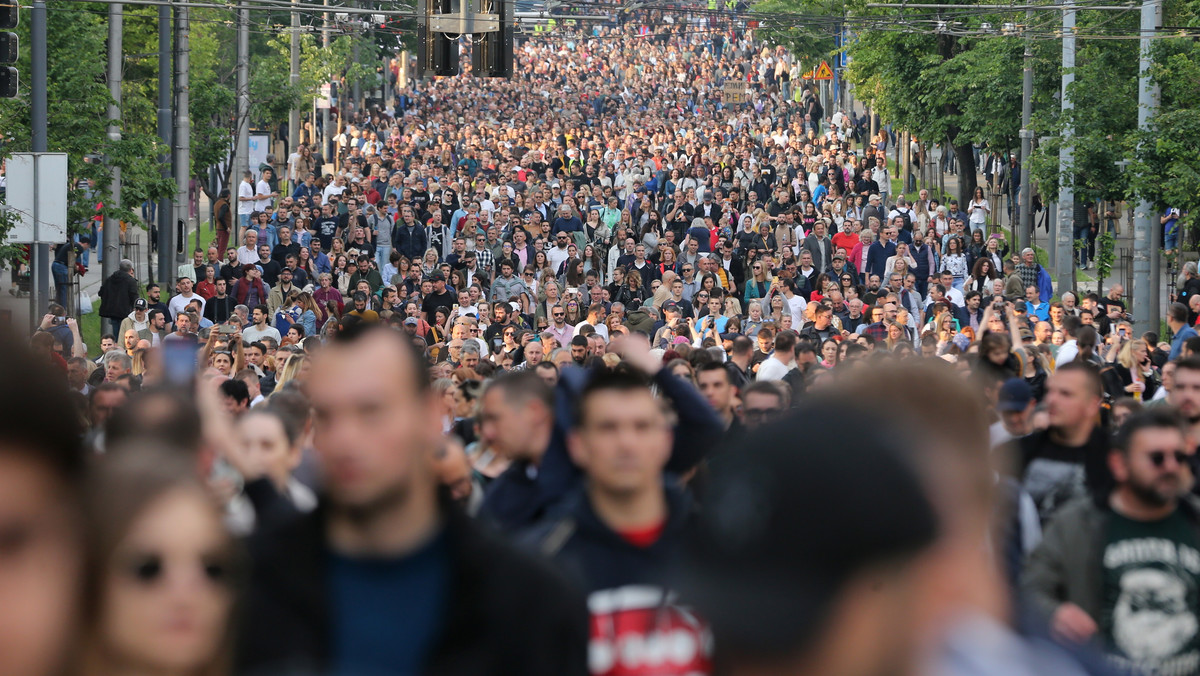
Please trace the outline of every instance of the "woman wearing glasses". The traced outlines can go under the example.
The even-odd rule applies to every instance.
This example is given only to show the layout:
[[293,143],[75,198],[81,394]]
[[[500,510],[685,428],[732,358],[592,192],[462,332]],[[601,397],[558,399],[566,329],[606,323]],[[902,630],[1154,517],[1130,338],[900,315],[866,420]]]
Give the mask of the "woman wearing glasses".
[[109,455],[104,463],[98,463],[89,488],[88,523],[92,561],[86,582],[84,644],[80,657],[80,672],[88,676],[119,673],[167,673],[215,676],[230,672],[230,623],[238,558],[234,542],[224,527],[214,501],[181,452],[173,454],[134,447]]
[[772,282],[763,259],[753,261],[750,267],[750,277],[746,282],[743,297],[744,304],[748,305],[751,300],[766,298],[770,292]]

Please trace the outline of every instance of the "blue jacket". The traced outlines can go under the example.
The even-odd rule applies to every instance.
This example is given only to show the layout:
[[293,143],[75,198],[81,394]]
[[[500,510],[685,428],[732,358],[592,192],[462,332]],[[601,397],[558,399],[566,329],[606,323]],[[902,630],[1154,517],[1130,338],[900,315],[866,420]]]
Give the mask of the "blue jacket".
[[1039,291],[1039,298],[1042,303],[1048,303],[1053,296],[1054,290],[1052,281],[1050,275],[1046,269],[1039,265],[1039,271],[1037,277],[1037,283]]
[[887,259],[895,254],[896,250],[896,244],[890,242],[876,241],[869,246],[865,274],[866,278],[863,282],[869,282],[870,276],[874,275],[879,276],[882,280],[885,276],[885,268]]
[[[550,442],[539,466],[535,469],[525,462],[515,462],[489,485],[478,516],[503,530],[511,532],[529,527],[553,512],[566,496],[582,484],[583,473],[570,459],[566,446],[567,434],[573,425],[573,403],[586,383],[590,373],[577,367],[569,366],[563,369],[555,394],[555,418]],[[672,402],[677,415],[673,451],[665,470],[669,474],[680,475],[695,467],[723,436],[724,426],[713,409],[693,386],[663,369],[653,379],[660,392]]]

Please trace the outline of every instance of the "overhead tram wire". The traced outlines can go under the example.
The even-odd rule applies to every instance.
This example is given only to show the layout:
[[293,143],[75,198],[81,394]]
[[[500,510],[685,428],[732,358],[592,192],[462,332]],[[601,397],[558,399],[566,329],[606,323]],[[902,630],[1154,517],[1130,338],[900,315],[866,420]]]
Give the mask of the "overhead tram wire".
[[[835,35],[842,31],[880,31],[916,34],[935,34],[940,32],[960,37],[982,38],[991,37],[1028,38],[1034,40],[1059,40],[1063,36],[1055,18],[1061,11],[1061,5],[1036,5],[1039,19],[1045,17],[1045,27],[1015,22],[1011,33],[968,26],[954,26],[963,19],[1022,13],[1031,5],[933,5],[914,3],[882,3],[867,6],[876,9],[897,9],[902,14],[840,15],[823,15],[743,11],[732,14],[698,8],[688,9],[677,22],[659,20],[641,23],[652,28],[686,28],[677,35],[713,34],[727,30],[723,27],[686,29],[691,18],[712,15],[758,22],[762,27],[777,29],[799,29],[814,35]],[[246,0],[253,10],[277,11],[284,15],[297,10],[315,18],[309,29],[317,28],[315,17],[326,12],[351,15],[385,16],[391,18],[414,18],[418,15],[412,10],[318,5],[306,2],[294,4],[287,0]],[[1080,10],[1113,10],[1123,12],[1100,24],[1077,27],[1074,37],[1085,40],[1136,40],[1142,37],[1138,29],[1125,29],[1121,32],[1103,32],[1099,29],[1138,7],[1105,5],[1105,0],[1079,0],[1073,5]],[[71,3],[104,5],[115,3],[138,6],[185,6],[191,8],[237,11],[240,3],[194,0],[64,0]],[[1200,27],[1181,27],[1175,30],[1161,30],[1150,39],[1200,38]],[[290,29],[289,25],[258,23],[255,34],[285,35]],[[394,26],[375,26],[374,30],[388,34],[401,35],[413,32]],[[615,9],[611,4],[585,1],[570,6]],[[235,21],[211,19],[196,19],[205,23],[230,26]],[[596,36],[582,35],[581,39],[619,39],[624,35]],[[561,21],[572,20],[572,14],[550,15]],[[653,10],[656,3],[644,3],[637,11]],[[591,23],[599,20],[580,18],[579,23]],[[931,10],[931,14],[913,15],[918,12]],[[52,11],[63,7],[50,7]]]

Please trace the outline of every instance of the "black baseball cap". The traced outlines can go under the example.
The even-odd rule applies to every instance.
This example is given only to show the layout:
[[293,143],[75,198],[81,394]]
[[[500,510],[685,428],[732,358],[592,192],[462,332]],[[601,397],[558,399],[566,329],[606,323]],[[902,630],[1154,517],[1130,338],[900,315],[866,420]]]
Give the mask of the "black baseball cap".
[[706,507],[686,541],[679,583],[682,599],[711,623],[714,637],[723,650],[765,656],[787,654],[819,634],[827,624],[835,599],[846,583],[866,567],[917,552],[932,543],[937,534],[936,514],[907,458],[906,435],[897,433],[894,425],[855,426],[846,430],[827,423],[858,410],[863,418],[877,414],[849,401],[826,401],[808,405],[746,436],[733,450],[714,461]]

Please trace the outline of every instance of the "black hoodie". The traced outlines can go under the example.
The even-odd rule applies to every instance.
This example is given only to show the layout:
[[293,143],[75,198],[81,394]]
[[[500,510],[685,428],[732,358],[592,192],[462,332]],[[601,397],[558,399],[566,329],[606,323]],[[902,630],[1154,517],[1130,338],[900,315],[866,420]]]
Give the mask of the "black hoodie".
[[599,520],[582,486],[572,493],[552,516],[533,528],[523,540],[551,559],[588,597],[590,621],[589,661],[592,674],[620,674],[653,673],[662,675],[706,673],[712,671],[708,626],[689,609],[678,605],[670,584],[669,571],[681,549],[684,532],[694,512],[690,497],[678,487],[665,487],[669,515],[658,538],[647,546],[637,546]]

